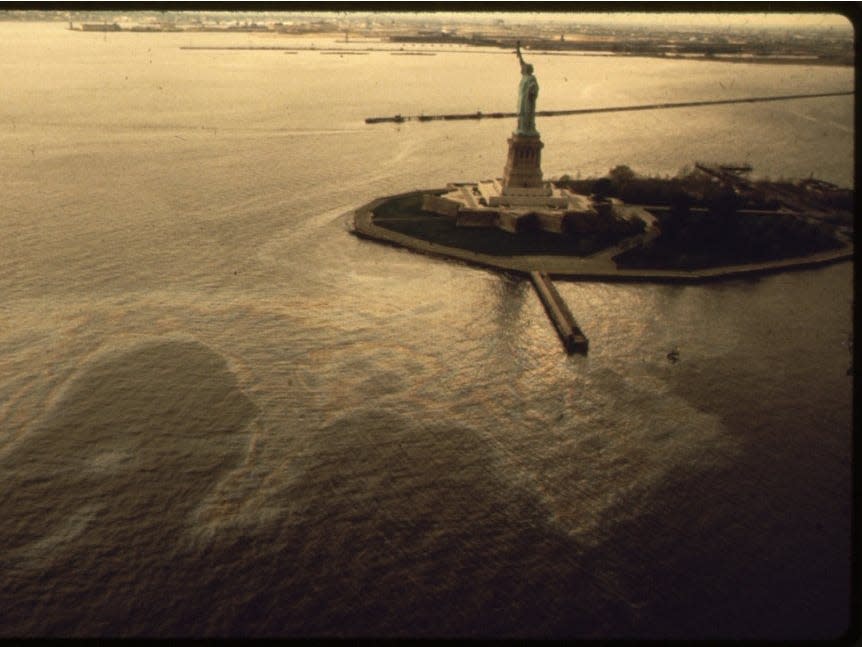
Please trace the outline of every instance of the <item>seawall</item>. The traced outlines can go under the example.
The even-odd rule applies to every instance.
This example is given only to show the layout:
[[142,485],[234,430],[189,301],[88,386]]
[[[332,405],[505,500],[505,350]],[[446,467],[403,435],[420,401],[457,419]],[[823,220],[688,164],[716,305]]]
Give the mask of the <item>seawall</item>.
[[616,246],[588,257],[538,255],[498,256],[465,250],[423,240],[378,226],[373,221],[373,210],[388,200],[419,194],[439,192],[440,189],[410,191],[378,198],[353,211],[353,233],[358,236],[406,248],[423,253],[455,260],[483,267],[526,274],[532,271],[544,272],[555,279],[603,281],[610,282],[700,283],[738,278],[745,278],[785,271],[807,269],[833,263],[854,260],[854,246],[850,243],[839,249],[805,256],[766,262],[716,267],[698,270],[645,270],[617,268],[610,258],[624,250]]

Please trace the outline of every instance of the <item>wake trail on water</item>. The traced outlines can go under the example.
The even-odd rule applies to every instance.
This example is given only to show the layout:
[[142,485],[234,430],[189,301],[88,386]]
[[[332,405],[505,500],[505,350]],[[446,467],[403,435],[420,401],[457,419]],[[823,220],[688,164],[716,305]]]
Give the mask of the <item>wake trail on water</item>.
[[832,127],[842,132],[853,134],[854,130],[852,127],[848,127],[833,120],[826,119],[813,116],[803,113],[791,110],[788,110],[789,113],[800,118],[817,124],[824,124]]

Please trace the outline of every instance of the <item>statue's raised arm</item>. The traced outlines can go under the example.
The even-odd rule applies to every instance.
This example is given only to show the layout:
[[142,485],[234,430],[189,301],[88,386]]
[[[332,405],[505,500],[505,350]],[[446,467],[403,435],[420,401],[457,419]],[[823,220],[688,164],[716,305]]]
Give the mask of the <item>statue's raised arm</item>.
[[516,43],[516,54],[518,58],[521,68],[522,74],[524,74],[524,66],[528,65],[524,60],[521,52],[519,39]]
[[538,135],[535,125],[536,100],[539,88],[538,83],[533,73],[533,66],[524,61],[520,50],[520,41],[516,43],[516,53],[520,63],[522,77],[519,86],[518,111],[518,125],[516,133],[530,135]]

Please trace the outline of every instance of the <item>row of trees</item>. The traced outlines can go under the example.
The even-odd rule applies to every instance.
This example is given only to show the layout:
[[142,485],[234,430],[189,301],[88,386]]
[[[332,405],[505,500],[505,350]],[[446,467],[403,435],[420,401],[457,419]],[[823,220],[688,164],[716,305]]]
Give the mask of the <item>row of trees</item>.
[[744,195],[696,170],[686,170],[674,178],[639,177],[629,166],[622,165],[614,168],[603,178],[583,180],[564,177],[558,183],[576,192],[591,194],[596,201],[614,197],[628,203],[663,207],[655,210],[662,234],[648,247],[633,249],[617,257],[617,262],[623,267],[638,267],[695,269],[718,265],[749,263],[799,256],[839,247],[834,227],[827,224],[810,222],[801,217],[773,214],[740,214],[743,209],[775,209],[780,205],[765,198],[766,192],[758,192],[757,183]]
[[691,207],[727,209],[734,206],[741,209],[777,210],[782,205],[774,196],[775,192],[790,192],[800,201],[816,209],[854,211],[854,194],[853,190],[834,187],[822,188],[810,180],[800,184],[784,180],[770,181],[765,179],[752,181],[744,195],[740,195],[708,175],[690,167],[683,168],[676,177],[646,177],[636,174],[629,166],[619,165],[610,170],[604,178],[574,179],[564,174],[558,181],[558,185],[583,194],[593,194],[596,198],[615,197],[628,203],[646,205],[681,206],[686,204]]

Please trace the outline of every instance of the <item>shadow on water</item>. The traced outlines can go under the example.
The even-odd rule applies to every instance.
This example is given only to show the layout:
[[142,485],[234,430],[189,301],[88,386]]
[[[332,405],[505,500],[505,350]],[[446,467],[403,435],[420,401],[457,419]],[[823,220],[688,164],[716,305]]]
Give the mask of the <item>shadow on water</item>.
[[[243,592],[240,613],[220,627],[218,633],[279,635],[472,636],[535,636],[598,635],[629,623],[627,606],[605,587],[600,566],[548,521],[546,510],[533,494],[508,484],[490,457],[494,452],[478,433],[464,426],[439,423],[426,424],[384,412],[367,410],[345,416],[320,430],[314,454],[303,463],[304,474],[277,496],[291,505],[288,517],[253,540],[259,546],[268,546],[266,557],[248,560],[255,568],[234,570],[230,588]],[[212,608],[226,608],[228,600],[212,600]],[[236,556],[240,545],[224,548],[226,555]]]
[[[554,637],[774,635],[782,626],[762,620],[775,615],[776,595],[801,619],[790,627],[807,635],[806,612],[820,614],[819,627],[834,626],[841,614],[824,617],[824,606],[799,586],[808,583],[831,604],[840,599],[814,567],[800,562],[796,544],[781,537],[753,542],[747,537],[758,530],[758,516],[740,507],[733,491],[714,496],[730,478],[718,469],[650,499],[630,521],[612,527],[613,539],[588,548],[560,530],[537,495],[508,478],[489,441],[470,427],[449,422],[414,419],[365,406],[315,431],[311,447],[287,459],[283,484],[272,489],[263,505],[281,514],[253,528],[225,525],[205,542],[187,542],[197,507],[227,473],[239,466],[248,454],[249,424],[258,414],[219,354],[193,341],[146,344],[85,367],[39,426],[1,463],[0,534],[0,636],[469,636]],[[517,316],[527,284],[504,285],[502,317]],[[736,555],[730,548],[749,547],[752,554]],[[770,546],[782,560],[763,557]],[[296,429],[270,430],[289,437]],[[776,615],[787,626],[789,613]]]
[[[851,385],[840,368],[841,347],[836,338],[816,334],[788,335],[789,344],[781,345],[781,329],[801,318],[801,327],[815,332],[825,318],[842,316],[829,309],[829,295],[808,298],[803,309],[792,291],[799,285],[785,277],[771,277],[763,281],[787,281],[788,289],[774,292],[775,303],[755,304],[734,313],[745,332],[740,343],[709,359],[693,358],[656,369],[673,393],[701,411],[719,418],[723,427],[743,449],[730,466],[722,466],[687,483],[664,487],[652,499],[664,508],[651,514],[655,521],[674,529],[674,533],[651,532],[652,541],[645,547],[644,560],[658,565],[651,583],[658,590],[679,592],[653,598],[650,637],[676,637],[710,637],[813,640],[833,639],[846,630],[850,615],[851,517],[850,461],[852,441]],[[771,370],[769,359],[753,352],[758,346],[773,347],[795,359],[779,372]],[[617,530],[621,534],[643,532],[645,518]]]
[[597,564],[547,521],[547,513],[533,496],[506,483],[491,466],[492,450],[477,433],[465,427],[422,423],[379,411],[363,411],[343,417],[320,430],[310,451],[293,457],[287,468],[298,473],[272,497],[283,514],[255,530],[227,529],[203,546],[183,540],[195,508],[222,475],[242,461],[248,440],[244,428],[257,413],[218,354],[198,344],[172,342],[145,346],[86,368],[41,426],[1,465],[6,481],[0,507],[0,565],[7,575],[0,583],[0,634],[10,636],[397,635],[599,635],[629,623],[627,606],[604,588]]
[[16,635],[147,631],[141,621],[169,608],[172,601],[160,599],[158,591],[173,565],[170,556],[179,535],[184,532],[190,513],[223,474],[240,463],[248,443],[242,428],[257,415],[256,407],[242,392],[222,357],[199,343],[173,341],[144,344],[132,350],[94,363],[82,370],[44,420],[0,465],[4,483],[0,507],[0,564],[8,575],[0,585],[0,632]]

